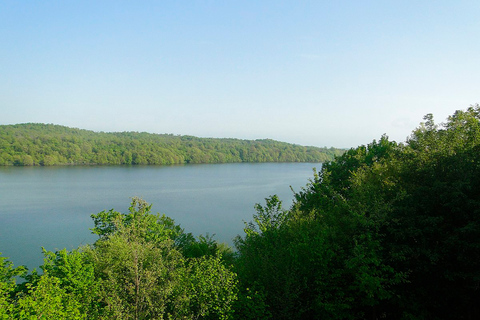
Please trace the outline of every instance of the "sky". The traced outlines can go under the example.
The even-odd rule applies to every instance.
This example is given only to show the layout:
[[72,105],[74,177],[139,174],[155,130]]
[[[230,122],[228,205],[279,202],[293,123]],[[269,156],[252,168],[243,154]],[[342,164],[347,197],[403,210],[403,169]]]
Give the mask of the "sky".
[[330,1],[166,1],[8,1],[0,0],[0,124],[34,123],[50,123],[97,131],[133,131],[223,138],[256,139],[268,138],[302,145],[347,148],[369,143],[385,134],[397,142],[404,141],[429,112],[437,122],[444,122],[449,115],[480,102],[480,1]]

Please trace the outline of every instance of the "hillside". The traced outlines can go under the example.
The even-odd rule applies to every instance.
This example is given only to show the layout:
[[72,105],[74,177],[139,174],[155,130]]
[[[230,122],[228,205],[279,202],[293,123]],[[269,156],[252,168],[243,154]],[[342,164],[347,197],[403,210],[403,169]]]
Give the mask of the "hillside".
[[167,134],[157,134],[133,132],[116,132],[112,133],[98,132],[50,124],[26,123],[28,124],[4,125],[0,126],[0,166],[28,166],[39,165],[43,166],[60,165],[86,165],[95,164],[102,165],[141,164],[164,165],[194,163],[270,162],[323,162],[333,160],[334,156],[343,154],[342,149],[328,148],[307,147],[267,139],[255,140],[205,138]]

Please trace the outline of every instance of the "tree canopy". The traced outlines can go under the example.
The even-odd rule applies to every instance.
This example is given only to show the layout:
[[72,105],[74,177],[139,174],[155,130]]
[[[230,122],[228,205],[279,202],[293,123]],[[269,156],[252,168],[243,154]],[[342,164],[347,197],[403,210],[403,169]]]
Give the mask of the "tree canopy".
[[[12,263],[0,256],[0,319],[206,319],[231,319],[233,312],[233,305],[237,298],[237,277],[230,263],[232,252],[215,241],[205,241],[205,237],[194,238],[191,234],[186,233],[170,218],[151,213],[151,205],[140,199],[134,198],[127,213],[122,213],[112,210],[92,215],[95,226],[91,231],[100,237],[95,243],[69,252],[65,250],[54,252],[43,250],[45,257],[41,275],[35,271],[27,275],[24,267],[14,268]],[[202,252],[191,255],[191,247],[205,247]],[[23,276],[27,282],[16,284],[17,276]]]
[[125,164],[130,165],[148,164],[161,165],[196,163],[268,162],[322,162],[333,159],[335,155],[341,154],[343,150],[331,148],[306,147],[267,139],[255,140],[201,138],[168,134],[154,134],[134,132],[122,132],[112,133],[96,132],[48,124],[26,123],[28,124],[6,125],[0,126],[0,165],[30,166],[35,165],[49,166],[54,165],[84,165],[88,164],[111,165]]
[[[245,222],[244,234],[235,238],[236,253],[208,236],[195,237],[186,232],[169,217],[151,213],[151,205],[135,197],[127,213],[111,210],[92,215],[94,226],[91,231],[100,237],[94,244],[71,251],[44,252],[43,275],[35,271],[29,273],[0,256],[0,319],[332,319],[479,319],[480,310],[480,105],[475,105],[464,111],[457,111],[442,124],[436,124],[430,114],[404,143],[396,143],[383,136],[377,141],[351,149],[323,165],[303,189],[295,193],[292,207],[284,208],[280,199],[274,195],[266,198],[265,204],[256,204],[252,222]],[[25,282],[16,284],[18,277],[24,277]]]
[[333,161],[325,163],[307,186],[295,195],[295,203],[290,210],[283,212],[277,199],[269,198],[252,223],[246,225],[246,236],[237,238],[236,244],[239,254],[237,269],[241,285],[258,288],[265,298],[263,302],[275,319],[468,319],[478,318],[480,314],[480,144],[480,106],[476,105],[465,111],[457,111],[443,124],[435,125],[432,114],[428,116],[403,145],[389,140],[386,136],[365,146],[351,149]]

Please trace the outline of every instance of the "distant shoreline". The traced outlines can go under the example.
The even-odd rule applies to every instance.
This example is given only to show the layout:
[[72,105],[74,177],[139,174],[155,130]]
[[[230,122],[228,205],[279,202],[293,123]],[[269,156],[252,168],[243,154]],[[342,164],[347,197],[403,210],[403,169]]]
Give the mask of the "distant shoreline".
[[0,125],[0,166],[59,166],[112,165],[161,165],[227,163],[272,163],[309,162],[316,163],[329,161],[344,153],[345,149],[302,146],[268,139],[246,140],[227,138],[202,138],[169,134],[155,134],[143,132],[97,132],[58,125],[35,123]]

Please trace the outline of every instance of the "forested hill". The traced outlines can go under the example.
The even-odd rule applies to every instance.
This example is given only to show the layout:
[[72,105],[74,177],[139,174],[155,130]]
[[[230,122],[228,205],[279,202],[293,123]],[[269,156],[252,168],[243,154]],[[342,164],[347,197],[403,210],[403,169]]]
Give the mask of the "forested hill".
[[259,140],[249,140],[205,138],[167,134],[156,134],[133,132],[117,132],[113,133],[97,132],[50,124],[26,123],[28,124],[0,125],[0,165],[6,166],[15,165],[24,166],[41,165],[45,166],[56,165],[76,165],[97,164],[101,165],[138,164],[152,164],[161,165],[195,163],[270,162],[323,162],[332,160],[335,156],[343,153],[342,149],[328,148],[306,147],[267,139]]

